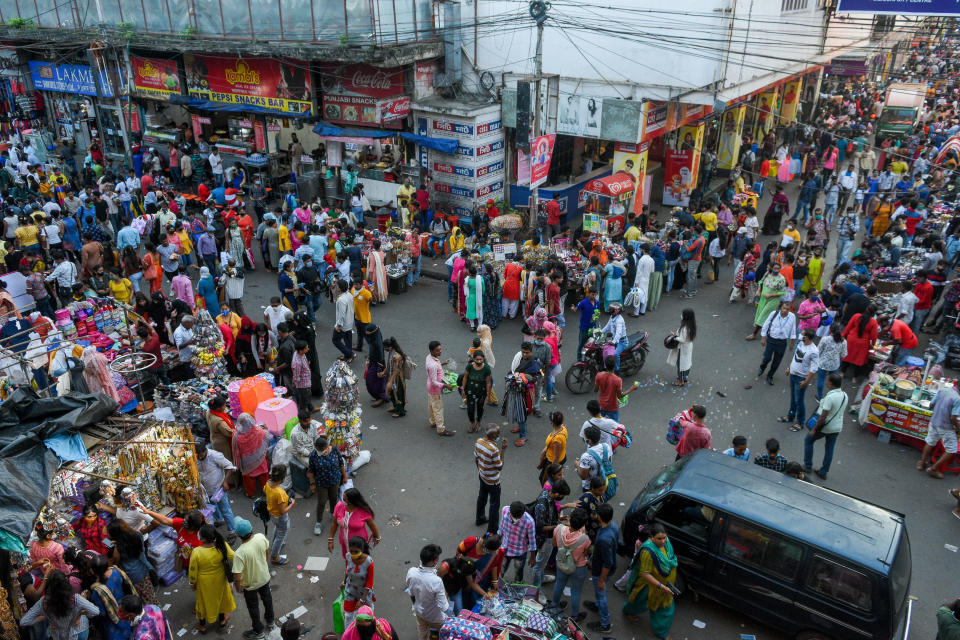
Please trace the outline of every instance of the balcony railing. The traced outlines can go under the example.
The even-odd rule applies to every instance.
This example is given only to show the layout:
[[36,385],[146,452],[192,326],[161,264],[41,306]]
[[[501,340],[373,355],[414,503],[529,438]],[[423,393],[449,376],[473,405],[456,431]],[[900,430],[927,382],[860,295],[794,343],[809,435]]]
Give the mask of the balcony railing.
[[251,41],[287,41],[325,44],[386,46],[438,40],[434,22],[434,0],[0,0],[0,22],[6,25],[47,29],[85,29],[101,27],[138,34],[189,36]]

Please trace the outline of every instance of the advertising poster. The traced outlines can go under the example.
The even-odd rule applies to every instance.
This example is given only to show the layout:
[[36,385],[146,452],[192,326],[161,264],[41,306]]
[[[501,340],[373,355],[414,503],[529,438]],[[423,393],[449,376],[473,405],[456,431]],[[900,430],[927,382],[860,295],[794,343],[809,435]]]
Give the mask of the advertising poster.
[[[321,118],[333,124],[379,126],[390,129],[400,129],[403,125],[403,120],[409,112],[409,100],[404,99],[403,69],[399,67],[380,68],[359,64],[330,64],[317,66],[323,90]],[[381,121],[381,109],[388,106],[401,116],[391,120]]]
[[560,105],[557,128],[557,132],[574,136],[599,138],[602,124],[602,99],[575,95],[569,95],[560,99]]
[[778,89],[762,93],[757,97],[756,104],[756,126],[754,134],[755,139],[759,142],[773,129],[777,109]]
[[541,136],[531,141],[532,158],[531,161],[531,174],[530,183],[531,187],[536,187],[543,183],[547,180],[556,137],[554,133],[549,135]]
[[721,169],[733,169],[738,161],[742,137],[742,129],[747,105],[741,105],[728,109],[724,114],[717,157],[718,157],[717,167]]
[[257,58],[228,59],[210,56],[184,54],[187,88],[191,96],[220,103],[249,106],[251,111],[268,112],[287,115],[312,116],[311,83],[307,63],[296,60],[284,60]]
[[679,151],[691,151],[693,155],[691,167],[692,179],[692,189],[697,186],[700,169],[700,164],[702,156],[702,150],[705,134],[705,123],[685,126],[680,128],[679,133]]
[[780,112],[779,123],[786,124],[797,120],[797,114],[802,85],[802,80],[798,79],[785,84],[783,89],[784,93]]
[[531,172],[530,158],[528,155],[524,154],[522,150],[518,150],[517,155],[517,171],[516,184],[519,186],[530,186]]
[[130,62],[133,72],[133,84],[135,92],[142,96],[160,99],[168,99],[172,95],[179,95],[181,91],[181,80],[178,72],[176,60],[171,60],[130,56]]
[[690,150],[675,151],[667,149],[665,156],[664,190],[662,201],[664,205],[675,206],[685,206],[689,204],[690,195],[695,185],[695,178],[692,169],[694,151]]
[[[613,169],[613,173],[622,172],[628,173],[632,176],[634,183],[634,199],[639,191],[642,191],[642,178],[645,168],[646,152],[647,146],[645,143],[641,145],[615,142],[612,171]],[[628,210],[633,210],[628,203]],[[641,148],[644,150],[641,154]]]
[[259,152],[264,152],[267,150],[265,129],[263,123],[257,120],[254,124],[254,140],[255,150]]
[[919,439],[924,439],[928,432],[931,413],[923,412],[893,399],[871,394],[865,402],[869,401],[870,409],[867,422],[882,428]]

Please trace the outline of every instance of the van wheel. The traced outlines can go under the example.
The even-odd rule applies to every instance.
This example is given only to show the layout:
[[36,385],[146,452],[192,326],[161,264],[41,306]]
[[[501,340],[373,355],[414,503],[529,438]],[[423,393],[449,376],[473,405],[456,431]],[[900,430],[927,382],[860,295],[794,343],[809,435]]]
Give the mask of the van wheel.
[[823,632],[811,630],[805,630],[797,634],[796,640],[831,640],[831,638]]
[[686,581],[682,572],[678,571],[676,585],[677,587],[683,595],[688,595],[692,597],[694,603],[699,603],[700,599],[699,593],[692,589]]

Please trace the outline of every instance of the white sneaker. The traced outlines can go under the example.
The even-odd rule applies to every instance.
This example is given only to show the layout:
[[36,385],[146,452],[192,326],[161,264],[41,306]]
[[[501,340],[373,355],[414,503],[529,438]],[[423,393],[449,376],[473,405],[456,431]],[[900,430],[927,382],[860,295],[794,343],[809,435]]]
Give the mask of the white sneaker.
[[548,574],[544,574],[542,579],[542,583],[545,584],[551,583],[555,582],[556,577],[554,575]]
[[322,523],[318,522],[314,525],[313,531],[314,535],[318,536],[323,534],[323,527]]

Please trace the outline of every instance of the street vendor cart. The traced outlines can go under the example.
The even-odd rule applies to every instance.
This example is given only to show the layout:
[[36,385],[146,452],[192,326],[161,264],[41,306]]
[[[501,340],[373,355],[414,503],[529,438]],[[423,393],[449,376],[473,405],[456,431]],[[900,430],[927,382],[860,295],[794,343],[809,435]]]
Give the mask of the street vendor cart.
[[622,171],[590,181],[583,190],[583,196],[585,200],[583,226],[585,232],[597,233],[614,237],[621,235],[625,229],[625,215],[626,209],[635,189],[634,175]]

